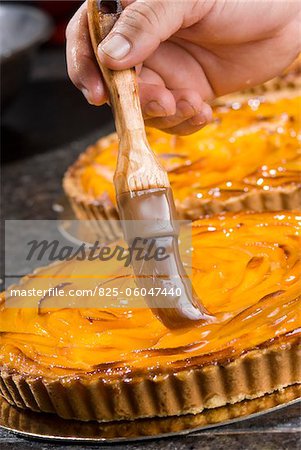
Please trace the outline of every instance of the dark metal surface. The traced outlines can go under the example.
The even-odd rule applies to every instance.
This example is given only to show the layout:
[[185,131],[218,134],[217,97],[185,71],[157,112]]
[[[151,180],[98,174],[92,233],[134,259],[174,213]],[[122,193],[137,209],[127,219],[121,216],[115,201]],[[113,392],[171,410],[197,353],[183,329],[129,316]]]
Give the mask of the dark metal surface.
[[[82,94],[77,90],[67,78],[66,65],[64,49],[50,48],[38,53],[34,60],[30,81],[17,97],[2,114],[1,121],[2,150],[1,155],[5,162],[19,160],[16,166],[22,168],[21,158],[26,166],[23,171],[24,176],[29,177],[33,187],[39,183],[32,179],[34,175],[42,177],[44,171],[53,170],[53,181],[49,180],[53,188],[57,187],[57,193],[60,189],[62,173],[75,158],[78,153],[84,150],[85,146],[92,143],[103,134],[113,130],[113,123],[110,109],[106,106],[99,108],[89,105]],[[32,162],[37,163],[39,167],[39,173],[31,165],[30,156],[34,157]]]
[[46,14],[35,8],[12,3],[8,4],[0,4],[0,43],[1,87],[1,107],[5,107],[18,93],[27,81],[34,53],[39,45],[45,42],[50,36],[52,28],[51,21]]

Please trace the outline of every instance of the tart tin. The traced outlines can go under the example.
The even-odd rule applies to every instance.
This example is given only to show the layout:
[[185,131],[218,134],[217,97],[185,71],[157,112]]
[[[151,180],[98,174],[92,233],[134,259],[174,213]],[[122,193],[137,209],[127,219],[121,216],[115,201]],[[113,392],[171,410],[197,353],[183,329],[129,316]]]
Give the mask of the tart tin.
[[37,413],[19,410],[8,403],[0,396],[0,427],[18,434],[23,437],[61,442],[78,443],[94,443],[103,444],[125,442],[185,435],[189,433],[230,424],[260,416],[264,414],[274,412],[280,409],[301,401],[301,384],[295,384],[279,391],[259,398],[217,408],[204,410],[201,414],[172,417],[114,422],[109,423],[83,422],[61,419],[51,414]]

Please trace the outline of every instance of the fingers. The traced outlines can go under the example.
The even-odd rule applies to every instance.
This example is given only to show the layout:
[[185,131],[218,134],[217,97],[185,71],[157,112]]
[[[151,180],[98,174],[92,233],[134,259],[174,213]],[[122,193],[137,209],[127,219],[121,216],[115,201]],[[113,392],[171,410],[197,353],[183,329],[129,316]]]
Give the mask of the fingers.
[[99,46],[99,57],[102,63],[112,69],[125,69],[143,62],[159,45],[163,41],[179,30],[183,23],[185,15],[193,2],[174,1],[170,2],[163,0],[147,0],[141,1],[137,0],[126,7],[111,32],[107,37]]
[[139,92],[141,105],[144,117],[167,117],[176,113],[176,102],[173,95],[165,86],[163,79],[155,72],[147,68],[143,67],[139,77]]
[[164,132],[177,135],[187,135],[192,134],[198,131],[202,128],[212,120],[212,111],[209,105],[204,103],[204,111],[200,115],[196,116],[192,119],[187,120],[171,128],[164,128]]
[[185,89],[180,89],[178,90],[170,91],[174,98],[176,105],[176,110],[174,115],[151,117],[145,114],[146,125],[160,129],[170,133],[181,134],[189,134],[195,132],[204,126],[212,120],[212,111],[210,106],[202,101],[201,97],[197,92]]
[[[201,50],[192,44],[184,48],[183,43],[173,39],[163,43],[162,43],[158,49],[144,62],[144,66],[149,68],[158,74],[164,81],[166,86],[170,89],[186,88],[200,93],[203,99],[207,101],[213,99],[213,93],[209,82],[207,76],[198,60],[195,56],[195,52],[203,52]],[[208,58],[207,54],[204,56]]]
[[[198,130],[211,120],[211,108],[203,102],[201,97],[196,89],[177,89],[175,84],[174,89],[159,63],[154,58],[153,65],[158,67],[158,71],[141,65],[145,58],[166,38],[180,26],[174,18],[174,14],[163,14],[166,7],[178,8],[183,6],[183,2],[166,2],[162,1],[150,2],[146,0],[134,2],[135,8],[131,10],[131,4],[126,8],[113,30],[113,37],[116,36],[116,26],[118,26],[118,31],[124,31],[124,37],[130,41],[130,53],[126,58],[122,57],[113,61],[111,56],[105,55],[101,56],[111,68],[121,68],[138,64],[140,96],[143,113],[147,124],[167,131],[182,134],[187,134]],[[67,29],[67,65],[70,78],[92,104],[99,105],[107,101],[107,96],[103,81],[92,48],[88,28],[86,6],[85,2],[71,20]],[[118,52],[123,53],[123,44],[115,40],[118,44]],[[190,66],[195,61],[186,61],[185,65]],[[162,29],[161,24],[167,20]],[[152,65],[152,59],[147,63]]]
[[139,76],[139,88],[141,104],[144,117],[149,125],[163,129],[167,129],[172,128],[190,119],[189,123],[193,128],[202,126],[211,120],[211,109],[204,103],[200,94],[196,90],[188,89],[167,89],[164,79],[155,71],[147,67],[143,67]]
[[68,75],[76,87],[81,90],[89,103],[96,105],[104,104],[107,99],[106,91],[102,79],[100,70],[95,59],[93,50],[91,44],[88,27],[86,7],[86,3],[84,3],[69,22],[66,32],[67,42],[66,54]]
[[172,93],[164,86],[155,84],[139,83],[139,87],[140,99],[143,114],[145,118],[154,118],[158,117],[162,118],[174,115],[176,112],[176,102]]

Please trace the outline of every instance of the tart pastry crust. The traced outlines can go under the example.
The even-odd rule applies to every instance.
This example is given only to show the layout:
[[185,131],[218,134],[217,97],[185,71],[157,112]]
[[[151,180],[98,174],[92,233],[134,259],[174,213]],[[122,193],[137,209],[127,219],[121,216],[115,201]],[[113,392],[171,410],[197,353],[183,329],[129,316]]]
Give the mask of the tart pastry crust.
[[164,434],[193,431],[198,428],[210,426],[238,418],[246,418],[250,415],[266,411],[277,406],[286,404],[301,397],[301,384],[296,384],[256,399],[243,401],[232,405],[228,404],[219,408],[207,409],[200,414],[149,419],[145,420],[125,421],[101,423],[93,422],[85,422],[58,420],[55,416],[45,415],[38,417],[36,413],[29,413],[11,406],[3,399],[0,398],[0,424],[13,429],[27,433],[33,433],[39,435],[54,435],[60,437],[64,436],[73,437],[73,436],[99,440],[104,439],[108,440],[123,439],[135,439],[138,437],[158,437]]
[[84,381],[77,377],[50,380],[40,377],[25,376],[21,374],[2,370],[0,374],[0,393],[10,404],[24,409],[28,408],[34,411],[54,413],[65,419],[76,419],[84,421],[96,420],[101,421],[131,420],[139,418],[172,416],[191,413],[196,414],[207,408],[215,408],[227,404],[233,404],[243,400],[256,398],[296,383],[301,383],[301,339],[288,336],[284,339],[280,339],[274,343],[265,343],[257,349],[248,351],[243,355],[233,361],[229,360],[215,361],[203,367],[171,373],[126,380],[106,380],[100,379]]

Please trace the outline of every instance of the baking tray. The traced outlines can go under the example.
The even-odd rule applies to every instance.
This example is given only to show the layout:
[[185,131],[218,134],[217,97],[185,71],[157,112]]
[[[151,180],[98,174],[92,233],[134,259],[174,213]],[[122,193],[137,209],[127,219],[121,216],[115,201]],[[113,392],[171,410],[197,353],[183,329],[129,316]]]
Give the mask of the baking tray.
[[297,384],[260,398],[246,401],[213,409],[208,409],[197,415],[186,415],[174,417],[113,422],[109,423],[85,422],[61,419],[51,414],[37,413],[20,410],[8,404],[4,399],[0,397],[0,427],[13,432],[23,437],[69,443],[88,443],[107,444],[177,436],[182,436],[192,432],[204,430],[209,428],[227,425],[273,412],[297,402],[301,400],[301,385]]

